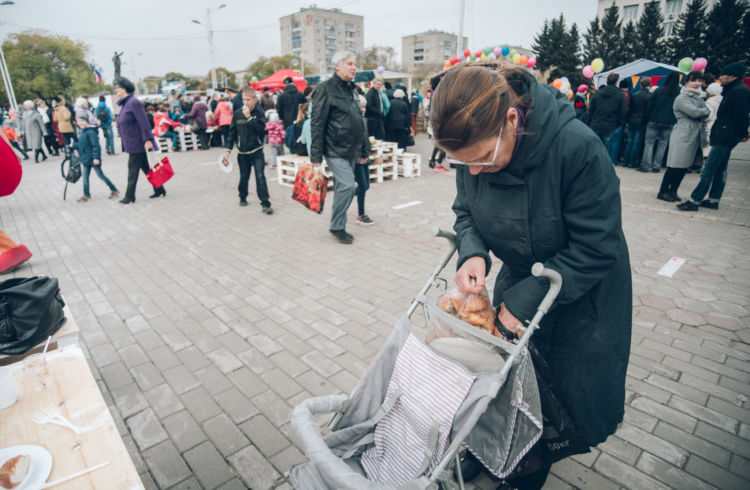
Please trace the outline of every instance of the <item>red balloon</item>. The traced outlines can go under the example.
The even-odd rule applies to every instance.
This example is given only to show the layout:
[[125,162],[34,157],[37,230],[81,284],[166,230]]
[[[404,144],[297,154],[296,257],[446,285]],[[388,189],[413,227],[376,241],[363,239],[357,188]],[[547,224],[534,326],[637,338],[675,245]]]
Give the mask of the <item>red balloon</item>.
[[477,52],[476,50],[475,56],[478,58],[480,58],[483,53],[483,50],[478,50]]
[[463,53],[465,58],[467,58],[469,57],[471,53],[469,49],[465,49]]

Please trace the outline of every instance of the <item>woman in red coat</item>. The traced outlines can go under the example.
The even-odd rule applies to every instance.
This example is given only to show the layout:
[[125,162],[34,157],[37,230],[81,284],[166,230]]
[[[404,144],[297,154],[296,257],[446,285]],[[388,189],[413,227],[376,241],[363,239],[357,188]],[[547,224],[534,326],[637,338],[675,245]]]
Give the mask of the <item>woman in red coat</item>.
[[[19,157],[14,151],[6,139],[4,134],[0,133],[2,137],[0,140],[0,197],[12,194],[15,190],[20,182],[22,174],[22,168]],[[30,251],[23,245],[17,244],[6,234],[0,229],[0,274],[10,271],[29,259],[31,255]]]

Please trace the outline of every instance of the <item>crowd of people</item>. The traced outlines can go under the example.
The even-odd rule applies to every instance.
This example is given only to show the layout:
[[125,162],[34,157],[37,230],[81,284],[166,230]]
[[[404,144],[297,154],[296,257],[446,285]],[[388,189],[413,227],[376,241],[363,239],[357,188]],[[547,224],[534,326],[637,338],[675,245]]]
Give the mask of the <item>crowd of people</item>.
[[[722,68],[718,80],[709,73],[693,71],[685,75],[671,71],[661,87],[652,86],[650,77],[641,77],[638,91],[631,94],[628,80],[621,80],[618,73],[609,73],[606,84],[591,94],[587,85],[580,85],[573,101],[577,117],[588,124],[601,139],[613,163],[647,173],[658,173],[666,167],[656,198],[668,202],[684,201],[676,207],[682,211],[696,211],[700,208],[718,209],[727,177],[727,167],[732,148],[748,138],[748,113],[750,109],[750,89],[741,81],[747,69],[742,62],[733,62]],[[700,182],[686,201],[679,197],[678,190],[685,175],[692,170],[700,172]]]

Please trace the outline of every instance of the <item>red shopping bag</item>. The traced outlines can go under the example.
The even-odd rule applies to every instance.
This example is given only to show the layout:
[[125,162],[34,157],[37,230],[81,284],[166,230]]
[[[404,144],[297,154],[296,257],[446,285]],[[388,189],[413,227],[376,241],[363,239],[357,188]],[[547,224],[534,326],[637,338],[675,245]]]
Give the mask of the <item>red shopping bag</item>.
[[324,176],[320,169],[315,167],[309,163],[304,163],[299,166],[295,179],[293,190],[292,198],[311,210],[319,214],[323,212],[324,202],[328,187],[328,178]]
[[165,157],[151,168],[147,174],[147,180],[151,183],[154,188],[159,188],[171,178],[175,174],[170,163],[168,157]]

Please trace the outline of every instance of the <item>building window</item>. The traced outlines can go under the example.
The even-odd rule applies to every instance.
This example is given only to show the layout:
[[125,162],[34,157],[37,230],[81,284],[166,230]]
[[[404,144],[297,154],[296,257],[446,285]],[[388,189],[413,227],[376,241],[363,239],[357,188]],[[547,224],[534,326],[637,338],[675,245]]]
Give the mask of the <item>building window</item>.
[[682,8],[682,0],[666,0],[665,16],[667,20],[675,19],[681,12]]
[[301,48],[302,41],[301,40],[301,36],[297,35],[292,37],[292,49],[297,49]]
[[292,24],[292,29],[299,29],[301,26],[300,22],[296,21],[293,21]]
[[421,63],[424,61],[424,57],[420,55],[421,56],[414,56],[414,63],[416,64]]
[[639,5],[635,3],[635,5],[624,6],[623,9],[622,20],[622,24],[625,25],[631,21],[635,23],[638,15],[638,11]]
[[448,52],[452,52],[453,50],[453,45],[452,41],[443,41],[443,50]]
[[664,23],[664,34],[666,38],[668,38],[672,36],[676,22],[670,22],[668,23]]

